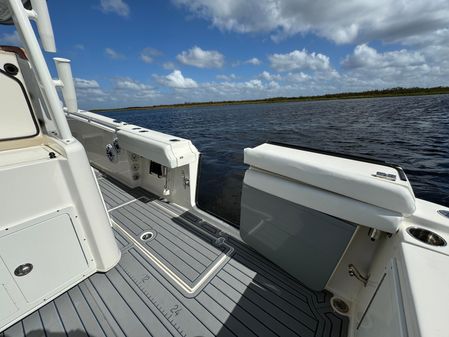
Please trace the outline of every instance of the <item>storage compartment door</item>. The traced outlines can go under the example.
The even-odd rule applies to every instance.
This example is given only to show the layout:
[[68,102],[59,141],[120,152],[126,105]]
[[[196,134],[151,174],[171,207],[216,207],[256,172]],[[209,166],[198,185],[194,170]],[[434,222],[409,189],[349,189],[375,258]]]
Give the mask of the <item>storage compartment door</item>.
[[[0,241],[0,256],[6,265],[8,270],[28,302],[32,302],[46,298],[75,280],[79,277],[89,268],[70,218],[68,214],[62,214],[55,217],[2,237]],[[26,264],[33,269],[24,275],[20,275],[18,268]],[[25,273],[27,270],[22,268]]]
[[[352,224],[261,190],[244,183],[242,195],[240,233],[244,241],[272,261],[281,267],[307,286],[315,290],[323,290],[354,233],[356,226]],[[265,174],[266,179],[270,178],[269,174]],[[282,184],[289,183],[283,180]],[[266,180],[261,179],[261,184]]]

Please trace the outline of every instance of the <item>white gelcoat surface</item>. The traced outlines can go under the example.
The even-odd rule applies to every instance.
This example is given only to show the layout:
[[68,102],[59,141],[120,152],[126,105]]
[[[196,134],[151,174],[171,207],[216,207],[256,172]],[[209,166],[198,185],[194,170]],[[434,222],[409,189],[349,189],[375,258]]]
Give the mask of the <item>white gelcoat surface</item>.
[[[263,144],[253,149],[248,148],[244,150],[244,160],[246,164],[310,185],[379,207],[406,215],[412,214],[415,210],[415,198],[409,182],[400,180],[397,171],[393,168],[375,164],[304,151],[270,144]],[[396,175],[395,181],[374,177],[377,172]]]
[[449,274],[448,270],[449,262],[449,257],[421,247],[405,243],[401,243],[401,250],[404,264],[403,268],[402,281],[404,285],[404,297],[407,302],[407,321],[410,322],[410,327],[418,330],[409,332],[411,336],[434,337],[448,337],[449,289]]

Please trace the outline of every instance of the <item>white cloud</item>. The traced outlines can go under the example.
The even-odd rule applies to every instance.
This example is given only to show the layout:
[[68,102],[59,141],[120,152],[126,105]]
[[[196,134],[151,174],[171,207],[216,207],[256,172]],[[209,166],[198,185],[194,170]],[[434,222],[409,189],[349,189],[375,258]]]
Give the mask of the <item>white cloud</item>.
[[105,54],[110,58],[114,60],[124,59],[125,57],[124,55],[118,52],[111,48],[106,48],[105,50]]
[[278,82],[274,81],[270,81],[268,84],[268,88],[271,90],[275,89],[276,90],[281,88],[280,84]]
[[267,71],[263,71],[258,77],[259,77],[267,81],[270,81],[277,80],[277,81],[281,79],[281,76],[278,74],[272,74]]
[[101,86],[96,80],[90,79],[74,78],[77,95],[81,107],[87,107],[88,108],[102,106],[107,107],[129,105],[143,105],[154,104],[154,100],[160,97],[160,93],[150,85],[142,83],[129,77],[119,77],[111,79],[112,86],[106,89],[101,87]]
[[247,88],[254,89],[261,89],[263,88],[263,84],[261,80],[257,79],[252,79],[254,80],[250,80],[244,83]]
[[[187,93],[178,91],[176,96],[176,100],[182,102],[221,100],[255,99],[273,96],[279,96],[282,92],[282,88],[276,81],[264,82],[258,78],[244,81],[232,81],[210,82],[205,82],[200,84],[195,88],[188,91]],[[191,100],[193,96],[195,100]]]
[[350,69],[357,68],[373,68],[378,70],[383,68],[387,68],[391,67],[397,69],[402,67],[415,66],[425,64],[425,59],[423,55],[417,51],[411,52],[405,49],[395,51],[391,51],[382,53],[378,53],[376,49],[370,47],[366,44],[362,44],[357,46],[354,50],[353,54],[349,55],[343,60],[342,65],[346,68]]
[[330,61],[328,56],[318,53],[313,52],[309,54],[304,48],[302,51],[296,50],[286,54],[277,54],[269,55],[269,59],[271,64],[271,67],[278,71],[282,72],[296,70],[307,70],[322,71],[330,69]]
[[140,57],[143,62],[148,63],[152,63],[156,57],[157,57],[163,54],[158,50],[153,48],[147,47],[148,48],[144,48],[140,54]]
[[7,45],[21,46],[22,44],[19,35],[17,31],[15,31],[11,33],[3,33],[1,37],[0,38],[0,43]]
[[198,86],[197,82],[190,78],[185,78],[180,70],[174,70],[173,72],[166,76],[155,76],[156,81],[165,86],[177,89],[188,89],[197,88]]
[[227,75],[223,74],[217,75],[216,77],[218,80],[227,81],[235,80],[237,77],[236,75],[232,73],[232,74]]
[[312,77],[302,72],[298,72],[300,73],[288,73],[287,77],[286,78],[287,81],[292,82],[298,83],[307,81],[312,80]]
[[[426,87],[444,85],[449,74],[449,62],[447,61],[448,47],[440,47],[430,46],[420,51],[404,49],[383,52],[379,52],[366,44],[356,46],[352,54],[348,55],[342,62],[342,66],[345,71],[345,79],[358,83],[362,86],[381,87],[385,88],[398,86],[409,87],[417,86]],[[437,51],[443,49],[441,53]]]
[[115,88],[117,89],[132,90],[146,90],[153,89],[148,85],[146,85],[139,82],[131,79],[129,78],[119,78],[115,79]]
[[176,66],[173,62],[166,62],[164,63],[163,64],[163,68],[167,70],[175,70]]
[[74,47],[75,49],[80,50],[85,50],[85,46],[82,44],[75,44]]
[[101,0],[100,5],[100,9],[105,13],[114,13],[120,16],[127,17],[129,16],[130,12],[130,10],[128,4],[122,0]]
[[93,104],[98,103],[105,102],[108,95],[101,88],[99,84],[96,80],[85,79],[79,78],[74,78],[74,82],[78,99],[81,105],[86,104]]
[[[381,52],[364,43],[354,48],[353,52],[342,60],[339,72],[331,66],[330,60],[327,56],[303,50],[284,54],[279,54],[270,61],[274,69],[281,70],[283,74],[271,73],[267,70],[261,72],[254,78],[238,81],[231,75],[226,74],[216,75],[217,81],[196,83],[188,92],[178,90],[175,95],[166,95],[163,99],[173,102],[175,100],[180,102],[191,101],[229,100],[252,99],[281,96],[309,96],[350,91],[357,91],[390,88],[398,86],[409,87],[418,86],[422,87],[444,85],[449,75],[449,62],[442,61],[443,54],[447,55],[449,47],[439,47],[445,49],[438,52],[432,44],[420,51],[401,48],[391,51]],[[430,57],[434,58],[434,65],[429,65]],[[160,81],[167,85],[167,80],[163,77]]]
[[118,97],[124,101],[129,101],[136,102],[134,101],[142,102],[146,102],[146,100],[156,98],[161,94],[151,86],[130,78],[128,77],[120,77],[114,79],[113,82],[114,84],[112,93],[116,98]]
[[100,86],[96,80],[90,80],[79,78],[74,78],[75,87],[78,89],[84,89],[99,88]]
[[416,46],[421,47],[425,47],[431,45],[449,45],[449,28],[440,29],[422,34],[411,36],[402,40],[402,44]]
[[224,56],[220,52],[212,50],[208,51],[209,50],[204,50],[197,46],[195,46],[188,50],[183,52],[177,56],[178,61],[184,64],[193,66],[201,68],[221,68],[224,63]]
[[393,40],[399,41],[403,38],[447,27],[449,22],[449,2],[445,0],[405,0],[401,1],[387,0],[346,1],[324,0],[307,1],[303,0],[229,0],[225,1],[207,0],[171,0],[176,4],[183,6],[196,15],[209,21],[216,27],[222,30],[244,33],[263,32],[271,34],[274,40],[300,33],[312,32],[338,43],[348,43],[358,41],[366,41],[370,39]]
[[254,57],[250,59],[249,59],[246,61],[244,62],[247,64],[255,65],[256,66],[261,64],[262,63],[258,58]]

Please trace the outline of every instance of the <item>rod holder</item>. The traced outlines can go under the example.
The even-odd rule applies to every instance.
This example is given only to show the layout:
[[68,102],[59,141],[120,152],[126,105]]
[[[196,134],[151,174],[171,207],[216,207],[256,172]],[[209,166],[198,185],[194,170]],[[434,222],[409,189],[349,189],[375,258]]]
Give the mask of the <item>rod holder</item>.
[[31,0],[32,9],[29,13],[29,17],[36,22],[41,42],[41,43],[45,51],[50,52],[56,52],[56,48],[53,30],[50,18],[46,0]]
[[74,82],[73,78],[70,64],[70,60],[63,58],[54,58],[59,80],[55,81],[55,85],[61,87],[62,92],[65,104],[69,113],[74,113],[78,112],[77,100]]

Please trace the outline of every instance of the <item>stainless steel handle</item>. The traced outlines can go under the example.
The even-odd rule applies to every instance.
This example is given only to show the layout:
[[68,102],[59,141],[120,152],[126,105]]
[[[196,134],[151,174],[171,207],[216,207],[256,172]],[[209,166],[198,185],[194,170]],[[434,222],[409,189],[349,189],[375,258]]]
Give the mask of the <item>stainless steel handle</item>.
[[31,263],[28,263],[20,265],[14,270],[14,274],[19,277],[24,276],[30,273],[33,269],[33,265]]

